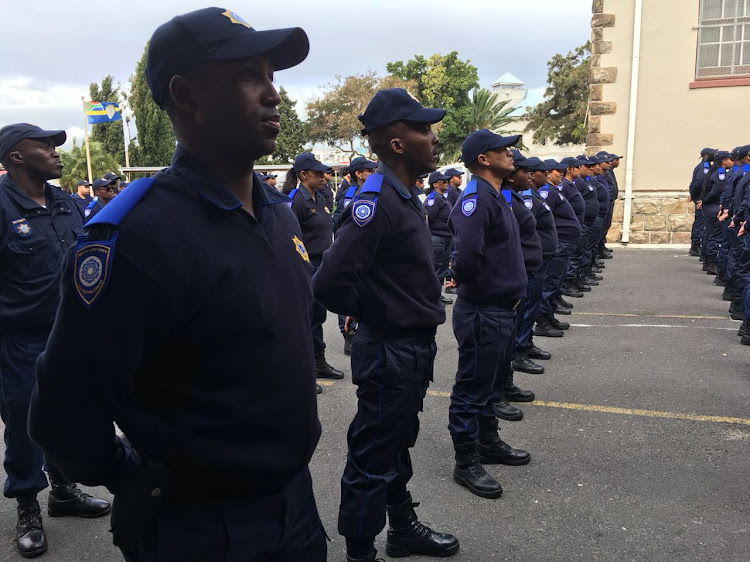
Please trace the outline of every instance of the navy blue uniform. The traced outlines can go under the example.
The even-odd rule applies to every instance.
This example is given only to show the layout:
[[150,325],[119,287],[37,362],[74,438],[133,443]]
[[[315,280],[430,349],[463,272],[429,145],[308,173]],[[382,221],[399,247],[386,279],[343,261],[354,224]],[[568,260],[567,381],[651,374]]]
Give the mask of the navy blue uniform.
[[582,197],[585,205],[584,214],[584,219],[582,224],[587,226],[590,228],[598,215],[599,205],[595,187],[588,182],[584,178],[580,177],[576,180],[575,185]]
[[459,188],[455,187],[448,183],[447,191],[446,192],[446,196],[451,205],[451,209],[455,205],[457,201],[461,198],[462,192]]
[[[30,439],[27,432],[27,417],[32,391],[36,382],[36,360],[45,347],[59,303],[60,271],[65,253],[82,232],[82,212],[69,195],[48,183],[45,187],[45,208],[26,195],[15,183],[9,173],[0,178],[0,395],[0,413],[5,426],[5,453],[4,466],[7,477],[4,486],[5,497],[34,496],[48,485],[43,470],[43,453]],[[69,328],[69,332],[80,338],[80,331]],[[70,436],[78,442],[79,436]]]
[[442,285],[449,271],[448,267],[450,259],[452,234],[448,225],[448,221],[452,207],[450,203],[445,196],[434,190],[426,197],[423,205],[425,210],[432,239],[436,275]]
[[586,207],[586,203],[582,195],[572,181],[563,178],[562,183],[557,188],[563,195],[573,209],[580,225],[583,226],[585,222]]
[[511,206],[510,190],[499,193],[484,179],[477,178],[465,188],[461,201],[454,207],[449,221],[455,238],[455,248],[452,258],[453,275],[458,285],[458,298],[453,309],[453,328],[459,349],[459,362],[449,410],[449,429],[454,443],[473,443],[477,441],[480,428],[495,424],[494,402],[498,399],[496,382],[503,363],[509,361],[506,352],[515,327],[515,308],[525,296],[527,280],[522,252],[520,231]]
[[87,196],[83,198],[79,197],[77,193],[71,194],[71,197],[77,204],[81,209],[82,213],[86,209],[89,204],[93,201],[93,197]]
[[607,197],[608,193],[606,189],[591,176],[583,177],[581,178],[586,186],[586,189],[593,188],[597,203],[597,213],[589,229],[586,247],[584,254],[581,259],[581,268],[586,269],[595,263],[598,246],[601,239],[604,225],[604,219],[608,205]]
[[103,205],[99,199],[92,199],[89,203],[84,210],[84,224],[90,220],[95,216],[103,209],[105,205]]
[[[701,161],[694,169],[689,187],[689,192],[692,200],[695,204],[700,200],[702,192],[704,180],[706,179],[710,169],[710,164],[706,161]],[[691,232],[691,244],[695,249],[702,244],[705,226],[705,222],[703,209],[696,206],[695,211],[695,216]]]
[[[155,557],[156,534],[170,546],[171,559],[214,559],[219,552],[231,559],[251,559],[259,553],[249,531],[257,528],[266,543],[278,533],[325,548],[307,467],[320,435],[308,310],[311,302],[310,265],[297,221],[287,205],[288,198],[255,178],[253,189],[255,218],[245,211],[237,197],[179,145],[169,168],[157,174],[153,186],[120,223],[114,235],[107,223],[88,226],[90,244],[82,244],[65,259],[59,314],[38,369],[38,390],[32,401],[29,426],[33,437],[68,476],[90,485],[105,484],[115,495],[113,526],[115,544],[136,548]],[[106,345],[82,348],[73,326],[82,326],[94,334],[107,336]],[[110,218],[130,203],[127,189],[101,212]],[[132,449],[115,437],[113,420],[128,437]],[[86,408],[70,409],[72,403],[86,403]]]
[[534,274],[542,264],[542,250],[540,237],[537,231],[537,226],[535,217],[531,210],[527,208],[521,196],[512,190],[508,190],[511,197],[511,207],[519,227],[520,242],[524,263],[525,270],[528,278]]
[[720,205],[719,201],[727,181],[728,181],[732,174],[720,167],[708,176],[709,177],[704,187],[704,192],[702,197],[703,205],[704,219],[706,224],[702,247],[706,255],[706,259],[709,264],[716,264],[718,258],[719,248],[723,235],[722,225],[717,216],[720,209]]
[[344,212],[337,236],[313,279],[314,296],[331,311],[357,317],[360,324],[352,342],[352,381],[357,385],[358,409],[347,434],[348,456],[342,480],[342,492],[338,523],[339,533],[350,539],[370,540],[379,534],[385,525],[386,505],[398,505],[408,498],[406,486],[412,475],[409,448],[415,444],[419,427],[418,415],[433,372],[436,327],[445,321],[445,312],[440,300],[441,286],[434,272],[431,238],[418,188],[406,188],[382,161],[376,172],[368,178],[353,202]]

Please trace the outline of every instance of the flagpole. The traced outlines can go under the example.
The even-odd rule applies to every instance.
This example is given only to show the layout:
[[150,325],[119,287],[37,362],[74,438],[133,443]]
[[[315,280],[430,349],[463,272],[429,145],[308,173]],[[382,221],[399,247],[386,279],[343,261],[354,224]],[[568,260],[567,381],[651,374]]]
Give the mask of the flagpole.
[[129,133],[124,112],[125,103],[123,102],[120,106],[120,113],[123,126],[124,151],[125,157],[125,164],[126,168],[130,168],[129,159],[129,152],[128,148],[129,142]]
[[87,161],[88,181],[90,183],[92,183],[93,177],[91,165],[90,148],[89,144],[88,123],[86,112],[86,108],[84,98],[83,96],[81,97],[83,114],[85,137],[86,157]]

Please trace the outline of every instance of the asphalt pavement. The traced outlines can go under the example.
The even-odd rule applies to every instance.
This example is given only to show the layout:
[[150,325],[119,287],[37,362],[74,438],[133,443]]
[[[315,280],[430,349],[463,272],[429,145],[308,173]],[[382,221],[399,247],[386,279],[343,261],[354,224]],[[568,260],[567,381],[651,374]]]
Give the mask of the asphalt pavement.
[[[524,420],[501,423],[501,437],[515,447],[531,451],[532,463],[523,467],[491,466],[487,468],[505,487],[502,499],[480,499],[452,481],[453,453],[447,426],[448,401],[457,362],[456,344],[450,328],[450,306],[447,323],[439,328],[434,381],[425,400],[419,439],[412,455],[415,475],[410,486],[420,519],[437,530],[454,533],[462,543],[456,562],[543,561],[747,561],[750,555],[750,347],[740,345],[736,333],[740,323],[730,320],[720,291],[685,249],[615,248],[614,259],[606,261],[605,280],[583,299],[569,299],[575,306],[573,315],[560,318],[573,324],[563,338],[535,338],[535,343],[554,354],[543,375],[516,374],[516,384],[537,393],[537,402],[523,406]],[[329,361],[348,373],[344,381],[326,382],[318,403],[324,433],[311,464],[319,510],[330,537],[328,561],[345,562],[344,542],[336,530],[340,478],[346,458],[346,431],[356,409],[355,393],[334,314],[325,325]],[[58,562],[123,560],[111,543],[108,520],[44,519],[50,547],[42,559]],[[0,560],[21,560],[14,547],[15,505],[11,500],[0,501]],[[385,559],[385,532],[379,536],[375,544]],[[417,556],[403,560],[428,560]],[[105,489],[94,489],[105,498]],[[45,492],[39,500],[46,507]]]

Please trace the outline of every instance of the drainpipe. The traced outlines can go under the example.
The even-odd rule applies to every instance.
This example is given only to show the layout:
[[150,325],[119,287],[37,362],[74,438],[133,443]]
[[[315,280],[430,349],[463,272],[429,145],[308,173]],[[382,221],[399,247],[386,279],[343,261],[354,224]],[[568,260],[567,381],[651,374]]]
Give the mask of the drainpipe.
[[622,240],[625,244],[629,243],[630,228],[632,213],[632,201],[634,158],[634,150],[637,110],[637,101],[639,80],[640,52],[643,0],[635,0],[635,8],[632,62],[631,83],[626,160],[626,168]]

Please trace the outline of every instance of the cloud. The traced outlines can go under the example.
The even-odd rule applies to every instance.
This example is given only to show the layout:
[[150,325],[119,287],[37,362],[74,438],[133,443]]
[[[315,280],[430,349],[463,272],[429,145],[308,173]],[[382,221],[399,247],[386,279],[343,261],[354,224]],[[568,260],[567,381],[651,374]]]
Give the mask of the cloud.
[[75,139],[76,144],[80,146],[85,139],[85,133],[83,129],[79,127],[73,126],[66,129],[67,138],[65,143],[59,147],[62,150],[66,151],[71,149]]
[[56,83],[39,80],[29,76],[0,76],[0,122],[0,126],[18,122],[30,122],[45,128],[53,128],[66,129],[76,122],[82,123],[83,116],[80,98],[88,92],[88,87],[82,84]]

